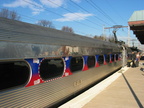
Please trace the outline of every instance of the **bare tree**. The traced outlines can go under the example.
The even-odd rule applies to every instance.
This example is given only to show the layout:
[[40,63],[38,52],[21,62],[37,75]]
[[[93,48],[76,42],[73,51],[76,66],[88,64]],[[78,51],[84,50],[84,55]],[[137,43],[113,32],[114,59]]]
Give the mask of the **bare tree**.
[[35,24],[42,26],[52,28],[54,28],[54,26],[52,22],[50,21],[44,20],[40,20]]
[[10,18],[10,19],[15,20],[19,20],[20,19],[20,15],[19,17],[15,11],[10,11],[10,16],[9,14]]
[[99,36],[96,35],[92,38],[96,39],[99,39]]
[[0,13],[0,17],[8,18],[9,12],[9,10],[7,9],[2,9]]
[[109,35],[109,42],[115,42],[115,39],[113,35]]
[[67,26],[63,26],[62,29],[62,31],[67,32],[74,33],[73,29],[72,28]]
[[102,35],[101,34],[99,38],[102,40],[106,40],[106,37]]
[[102,40],[106,40],[106,37],[102,35],[98,36],[96,35],[92,38]]
[[4,8],[4,10],[3,8],[0,12],[0,17],[2,17],[14,20],[20,20],[20,16],[14,11],[10,11],[10,10]]

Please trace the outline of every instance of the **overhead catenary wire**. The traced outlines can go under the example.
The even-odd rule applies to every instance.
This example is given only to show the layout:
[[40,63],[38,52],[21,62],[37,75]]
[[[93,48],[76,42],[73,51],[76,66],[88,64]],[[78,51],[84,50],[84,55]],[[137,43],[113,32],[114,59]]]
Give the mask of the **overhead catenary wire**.
[[[115,14],[115,15],[119,16],[117,17],[121,19],[121,21],[125,21],[127,20],[123,20],[125,19],[119,14],[118,13],[116,10],[116,8],[115,10],[111,4],[110,4],[108,0],[105,0],[109,6]],[[124,29],[124,33],[129,34],[125,31]]]
[[120,19],[124,21],[125,21],[123,17],[119,14],[118,13],[115,8],[114,10],[113,7],[109,2],[108,0],[105,0],[109,6],[117,16],[119,16]]
[[97,10],[109,20],[114,24],[118,24],[108,15],[107,16],[107,12],[106,14],[97,4],[96,6],[96,3],[91,0],[86,0],[87,3],[91,5],[91,6]]
[[[101,27],[103,25],[99,25],[99,24],[87,19],[84,19],[88,21],[88,22],[92,22],[90,23],[95,24]],[[62,6],[59,7],[69,12],[73,13],[74,12]],[[55,5],[59,6],[59,5],[49,0],[48,1]],[[82,17],[76,13],[73,14],[77,15],[75,16]]]
[[[77,4],[71,0],[69,1],[71,2],[75,5],[80,8],[86,12],[90,13],[90,12],[81,6]],[[94,17],[100,21],[106,23],[104,24],[110,25],[110,24],[106,22],[100,18],[99,18],[95,16]]]
[[[44,9],[44,10],[52,13],[59,16],[64,17],[62,15],[47,9],[48,8],[39,7],[39,6],[34,4],[34,3],[24,0],[23,1],[37,7],[40,8]],[[96,30],[99,28],[92,27],[84,23],[77,21],[73,21],[75,22],[90,28]]]
[[[106,13],[97,5],[96,4],[96,3],[91,0],[87,0],[85,1],[91,5],[91,6],[97,10],[102,14],[108,19],[115,25],[117,25],[117,23]],[[120,15],[118,16],[122,19],[123,19]],[[125,31],[123,32],[127,34],[127,32]]]

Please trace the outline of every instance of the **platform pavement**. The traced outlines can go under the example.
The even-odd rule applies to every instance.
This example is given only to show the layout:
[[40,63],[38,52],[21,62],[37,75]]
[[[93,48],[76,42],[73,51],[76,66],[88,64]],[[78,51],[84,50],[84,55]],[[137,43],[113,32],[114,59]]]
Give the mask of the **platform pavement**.
[[100,83],[95,86],[91,88],[87,91],[63,105],[58,108],[144,108],[144,72],[140,70],[140,69],[142,65],[138,66],[140,67],[135,68],[131,68],[125,67],[120,70]]
[[143,72],[140,70],[141,66],[140,66],[136,68],[129,68],[125,73],[121,73],[123,74],[109,86],[103,91],[100,93],[88,103],[84,106],[81,108],[144,108],[144,72]]

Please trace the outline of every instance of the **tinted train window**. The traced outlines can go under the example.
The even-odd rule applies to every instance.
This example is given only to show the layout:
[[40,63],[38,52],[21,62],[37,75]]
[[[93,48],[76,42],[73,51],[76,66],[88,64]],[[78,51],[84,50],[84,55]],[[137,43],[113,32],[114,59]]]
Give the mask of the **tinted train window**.
[[122,59],[122,53],[119,53],[119,58]]
[[112,54],[111,57],[112,63],[114,60],[114,54]]
[[12,61],[10,62],[0,62],[0,90],[5,89],[12,87],[18,86],[22,86],[26,85],[29,79],[30,73],[29,67],[27,63],[23,61]]
[[132,54],[128,54],[128,59],[131,60],[132,58]]
[[75,72],[81,70],[82,70],[83,66],[83,58],[81,57],[72,57],[70,64],[70,68],[71,72]]
[[64,68],[64,64],[62,59],[60,58],[56,58],[58,59],[47,59],[43,60],[40,66],[40,75],[43,80],[47,80],[55,78],[60,77],[63,75]]
[[106,55],[106,62],[109,63],[110,61],[110,55]]
[[95,65],[95,56],[88,56],[87,62],[88,68],[94,67]]
[[119,56],[120,55],[116,54],[116,60],[118,60]]
[[103,64],[104,60],[104,59],[103,55],[99,55],[98,62],[99,64]]

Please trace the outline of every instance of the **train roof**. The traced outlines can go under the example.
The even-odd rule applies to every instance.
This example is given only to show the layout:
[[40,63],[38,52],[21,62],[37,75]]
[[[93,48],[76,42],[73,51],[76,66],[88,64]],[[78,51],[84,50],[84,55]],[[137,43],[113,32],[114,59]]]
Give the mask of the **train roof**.
[[0,41],[7,41],[16,42],[27,43],[40,44],[44,44],[61,45],[66,45],[75,46],[73,45],[80,46],[101,47],[104,45],[108,46],[109,43],[109,46],[116,46],[116,44],[107,42],[105,41],[94,39],[89,37],[83,36],[77,34],[65,32],[58,30],[50,28],[40,26],[32,24],[22,22],[13,20],[6,19],[4,18],[0,18]]
[[[70,47],[67,49],[74,49],[71,47],[75,47],[88,48],[89,50],[93,50],[88,52],[87,51],[86,49],[80,52],[82,53],[80,54],[85,54],[102,53],[102,51],[100,50],[98,50],[95,52],[92,48],[97,49],[106,49],[118,51],[120,46],[114,43],[112,43],[96,39],[90,38],[91,37],[82,36],[77,34],[65,32],[58,30],[50,28],[40,26],[36,25],[8,19],[4,18],[0,18],[0,59],[19,58],[35,58],[44,56],[45,57],[50,55],[51,56],[56,55],[59,51],[59,55],[62,55],[59,49],[61,48],[62,53],[63,51],[66,47]],[[77,52],[76,48],[75,51]],[[85,51],[85,53],[83,52],[84,51]]]

